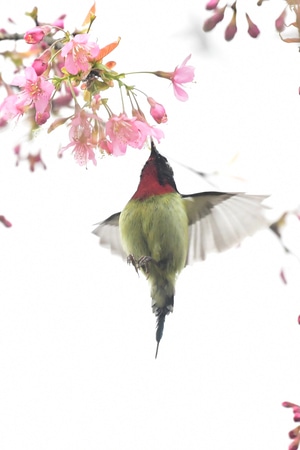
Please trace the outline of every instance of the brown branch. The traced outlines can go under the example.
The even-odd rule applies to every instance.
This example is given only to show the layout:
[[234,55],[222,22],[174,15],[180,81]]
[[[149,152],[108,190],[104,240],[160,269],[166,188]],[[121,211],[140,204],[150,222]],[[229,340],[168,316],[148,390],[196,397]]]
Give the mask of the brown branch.
[[19,40],[23,40],[24,38],[24,34],[16,33],[12,33],[0,32],[0,41],[7,40],[12,40],[16,41]]

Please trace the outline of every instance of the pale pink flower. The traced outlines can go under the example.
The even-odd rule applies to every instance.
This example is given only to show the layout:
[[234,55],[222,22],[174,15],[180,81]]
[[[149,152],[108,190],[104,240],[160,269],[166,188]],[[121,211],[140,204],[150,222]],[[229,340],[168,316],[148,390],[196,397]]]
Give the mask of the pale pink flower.
[[101,143],[102,148],[116,156],[124,155],[128,145],[134,148],[142,148],[148,136],[153,136],[159,141],[164,135],[162,131],[150,126],[145,122],[137,120],[136,116],[128,119],[127,114],[123,113],[118,116],[112,115],[106,124],[106,134],[109,139],[104,139]]
[[160,71],[152,72],[157,76],[166,78],[171,80],[173,85],[174,93],[177,99],[181,101],[185,101],[188,99],[188,95],[181,86],[185,83],[193,81],[195,68],[192,66],[187,66],[186,64],[192,56],[188,55],[179,67],[178,65],[173,72],[166,72]]
[[88,162],[88,160],[91,160],[95,166],[97,162],[95,158],[94,147],[91,143],[87,142],[83,143],[79,141],[73,141],[66,146],[61,149],[60,153],[68,148],[72,146],[74,147],[72,153],[74,154],[74,158],[77,163],[81,166],[86,166]]
[[183,83],[185,83],[193,81],[194,77],[194,72],[195,68],[192,66],[187,66],[186,64],[189,60],[191,57],[191,55],[185,58],[185,59],[179,67],[177,66],[171,78],[172,84],[173,82],[174,93],[177,99],[181,101],[185,101],[188,99],[188,95],[181,87]]
[[[164,133],[161,129],[151,126],[147,123],[143,121],[136,121],[136,125],[140,132],[142,137],[140,144],[136,147],[138,148],[142,148],[145,142],[147,137],[154,137],[158,142],[158,144],[163,137],[164,139]],[[130,145],[134,147],[131,143]]]
[[137,118],[133,117],[128,119],[127,114],[123,113],[118,116],[112,115],[106,124],[106,133],[110,140],[111,141],[106,140],[107,149],[116,156],[124,155],[126,151],[128,145],[135,147],[137,147],[136,142],[140,142],[141,138],[140,133],[135,123]]
[[167,115],[164,106],[156,102],[153,98],[149,97],[147,97],[147,100],[151,107],[150,109],[150,113],[154,120],[158,123],[166,123],[168,119],[167,120]]
[[[75,115],[72,120],[69,133],[70,143],[62,148],[59,153],[61,155],[67,148],[74,147],[72,152],[76,161],[80,165],[87,165],[88,160],[90,160],[96,165],[97,163],[95,157],[94,149],[104,134],[100,132],[104,129],[104,125],[101,120],[96,115],[87,113],[83,109],[77,108]],[[95,137],[95,129],[97,135]]]
[[0,105],[0,112],[1,122],[2,126],[5,126],[9,120],[14,118],[19,115],[22,115],[24,111],[20,109],[16,106],[16,104],[18,100],[18,96],[15,94],[11,94],[6,97]]
[[65,66],[67,70],[70,74],[75,75],[82,71],[83,72],[88,72],[92,65],[93,60],[95,60],[99,53],[99,49],[98,45],[94,42],[89,42],[90,35],[86,34],[77,34],[72,40],[65,44],[62,49],[61,54],[65,59]]
[[[33,67],[27,67],[25,70],[25,76],[19,75],[15,76],[11,84],[23,88],[20,93],[15,96],[16,100],[15,107],[21,115],[22,114],[33,105],[36,111],[36,120],[38,124],[42,124],[47,120],[47,116],[50,110],[50,98],[55,88],[54,88],[53,84],[41,76],[37,75]],[[44,117],[45,121],[41,121],[41,117]]]

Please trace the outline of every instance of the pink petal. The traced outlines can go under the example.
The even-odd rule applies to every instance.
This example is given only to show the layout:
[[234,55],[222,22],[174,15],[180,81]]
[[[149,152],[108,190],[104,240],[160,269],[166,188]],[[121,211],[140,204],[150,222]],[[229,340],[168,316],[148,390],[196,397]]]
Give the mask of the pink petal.
[[173,82],[174,93],[177,99],[181,101],[187,101],[189,97],[185,90],[181,88],[178,84],[174,83]]

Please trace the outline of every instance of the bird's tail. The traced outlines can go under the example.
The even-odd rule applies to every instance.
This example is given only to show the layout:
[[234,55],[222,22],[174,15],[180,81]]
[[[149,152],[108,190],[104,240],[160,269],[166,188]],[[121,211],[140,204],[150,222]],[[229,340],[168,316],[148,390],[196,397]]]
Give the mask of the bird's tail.
[[156,349],[155,358],[157,358],[159,346],[160,341],[163,335],[164,326],[165,320],[166,315],[169,314],[172,309],[169,308],[171,307],[165,306],[164,307],[158,308],[155,310],[155,314],[157,318],[156,335],[157,346]]

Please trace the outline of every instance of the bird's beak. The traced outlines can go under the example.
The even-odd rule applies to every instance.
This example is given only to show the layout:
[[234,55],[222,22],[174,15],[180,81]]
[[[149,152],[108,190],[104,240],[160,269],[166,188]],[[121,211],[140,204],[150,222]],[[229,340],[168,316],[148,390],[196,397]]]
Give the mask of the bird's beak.
[[149,160],[150,159],[156,159],[156,158],[159,153],[155,146],[155,145],[152,139],[151,140],[151,152]]

